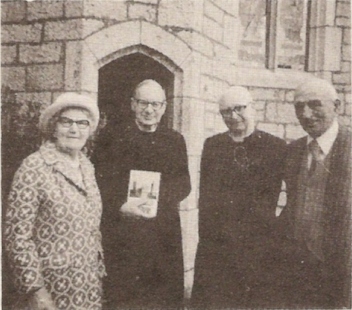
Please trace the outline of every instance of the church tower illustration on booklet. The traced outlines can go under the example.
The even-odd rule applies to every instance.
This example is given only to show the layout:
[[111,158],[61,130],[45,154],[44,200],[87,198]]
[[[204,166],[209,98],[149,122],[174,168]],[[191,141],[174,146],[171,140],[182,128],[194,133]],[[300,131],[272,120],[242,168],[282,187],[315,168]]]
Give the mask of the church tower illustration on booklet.
[[145,217],[150,218],[155,217],[157,214],[159,193],[161,173],[152,171],[130,170],[130,175],[127,200],[130,201],[141,199],[139,200],[145,200],[146,202],[140,205],[139,208],[145,215]]

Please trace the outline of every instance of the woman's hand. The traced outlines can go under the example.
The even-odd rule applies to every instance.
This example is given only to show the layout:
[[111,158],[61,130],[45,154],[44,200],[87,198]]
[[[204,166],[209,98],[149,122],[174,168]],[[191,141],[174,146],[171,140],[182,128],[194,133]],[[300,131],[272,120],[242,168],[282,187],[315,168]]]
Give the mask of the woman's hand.
[[49,292],[44,287],[33,293],[33,294],[29,300],[29,308],[35,310],[55,310],[56,308],[54,303]]

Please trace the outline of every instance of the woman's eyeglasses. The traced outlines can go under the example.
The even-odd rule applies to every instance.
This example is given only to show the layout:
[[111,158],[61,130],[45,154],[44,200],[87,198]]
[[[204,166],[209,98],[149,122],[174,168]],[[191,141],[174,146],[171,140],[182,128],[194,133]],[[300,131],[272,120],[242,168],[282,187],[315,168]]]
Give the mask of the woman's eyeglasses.
[[76,121],[66,117],[60,117],[58,121],[64,128],[70,128],[75,122],[79,129],[86,129],[90,124],[91,123],[87,120],[78,120]]
[[165,102],[153,101],[149,101],[133,98],[133,100],[137,103],[138,107],[144,110],[145,109],[150,105],[151,105],[154,110],[158,110],[163,106]]

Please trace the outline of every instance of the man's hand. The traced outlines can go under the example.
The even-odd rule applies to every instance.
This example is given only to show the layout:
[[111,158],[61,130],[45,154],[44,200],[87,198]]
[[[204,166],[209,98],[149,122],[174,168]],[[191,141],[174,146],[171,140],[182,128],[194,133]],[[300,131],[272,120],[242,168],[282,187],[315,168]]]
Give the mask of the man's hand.
[[156,216],[150,212],[150,204],[148,200],[149,199],[144,199],[140,198],[142,199],[138,199],[124,203],[120,209],[120,211],[124,216],[134,218],[152,218]]
[[56,308],[54,303],[49,292],[44,287],[33,293],[33,294],[29,300],[29,308],[35,310],[55,310]]

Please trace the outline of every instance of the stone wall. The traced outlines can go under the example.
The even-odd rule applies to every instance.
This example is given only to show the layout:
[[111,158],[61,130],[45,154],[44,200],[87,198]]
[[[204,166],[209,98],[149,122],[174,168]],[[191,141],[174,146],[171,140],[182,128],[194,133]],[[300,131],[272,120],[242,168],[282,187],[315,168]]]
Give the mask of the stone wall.
[[311,73],[286,69],[247,68],[242,66],[237,57],[239,44],[239,0],[73,0],[47,1],[2,1],[2,86],[8,95],[5,104],[14,106],[14,111],[26,122],[37,122],[38,114],[30,111],[32,106],[40,110],[53,101],[63,91],[84,91],[96,96],[99,67],[118,57],[119,50],[131,46],[144,46],[159,53],[155,56],[149,55],[162,63],[165,57],[169,59],[182,71],[177,80],[180,92],[177,94],[182,116],[178,129],[184,134],[187,143],[193,191],[182,205],[181,216],[184,240],[186,289],[189,295],[192,284],[194,258],[197,244],[197,207],[200,157],[204,140],[211,135],[226,130],[218,111],[217,101],[222,92],[231,85],[241,85],[249,88],[255,101],[258,128],[290,141],[305,134],[297,122],[292,104],[294,87],[314,74],[332,81],[338,90],[342,101],[340,112],[344,123],[349,123],[351,113],[350,58],[350,1],[328,1],[312,0],[313,9],[309,29],[310,37],[308,69]]

